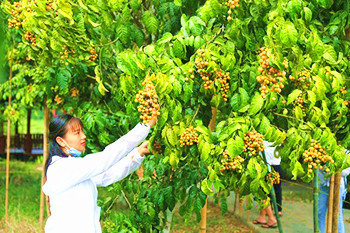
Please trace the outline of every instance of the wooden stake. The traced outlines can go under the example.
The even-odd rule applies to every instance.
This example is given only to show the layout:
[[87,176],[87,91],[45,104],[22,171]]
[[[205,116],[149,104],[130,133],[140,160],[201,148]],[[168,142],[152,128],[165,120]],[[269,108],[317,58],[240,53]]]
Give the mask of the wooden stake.
[[329,190],[328,203],[327,220],[326,233],[332,233],[332,223],[333,217],[332,219],[333,214],[333,210],[334,196],[334,176],[333,174],[330,178],[329,185]]
[[[204,206],[201,210],[200,212],[201,214],[200,231],[200,233],[206,233],[206,229],[207,211],[207,204],[208,200],[206,198],[206,202]],[[217,109],[214,107],[211,108],[212,114],[212,116],[208,127],[210,131],[210,132],[214,131],[216,120],[217,113]]]
[[243,201],[244,199],[243,198],[239,198],[239,215],[242,220],[243,218]]
[[238,203],[239,196],[238,191],[235,191],[234,202],[234,206],[233,213],[235,216],[238,208],[238,205],[239,201]]
[[[43,155],[42,172],[41,187],[42,187],[46,179],[45,172],[45,163],[48,157],[48,136],[49,116],[49,111],[47,106],[46,97],[44,100],[44,123],[43,142]],[[44,232],[44,228],[43,224],[44,218],[44,214],[45,196],[41,189],[40,198],[40,207],[39,226],[41,231]]]
[[335,174],[334,183],[334,192],[333,203],[332,228],[332,232],[338,232],[338,225],[339,209],[340,193],[341,177],[341,173],[337,173]]
[[245,199],[246,201],[246,207],[245,205],[246,211],[246,221],[249,222],[250,220],[250,213],[248,208],[249,204],[249,200],[247,195]]
[[[10,155],[10,151],[11,147],[10,146],[11,126],[11,122],[10,118],[8,118],[7,125],[7,144],[6,163],[6,182],[5,201],[5,232],[8,232],[8,224],[9,226],[8,219],[8,201],[9,177],[9,169]],[[11,93],[12,79],[12,74],[13,76],[12,67],[12,59],[10,59],[10,66],[9,85],[10,89],[9,90],[8,106],[11,107],[11,99],[12,91]]]

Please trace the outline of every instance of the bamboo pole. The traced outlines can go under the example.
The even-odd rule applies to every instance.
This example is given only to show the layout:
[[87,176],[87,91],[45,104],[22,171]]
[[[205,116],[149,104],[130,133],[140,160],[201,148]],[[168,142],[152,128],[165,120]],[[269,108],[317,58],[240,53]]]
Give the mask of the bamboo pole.
[[[207,204],[208,200],[207,198],[204,206],[201,210],[200,212],[201,216],[200,227],[200,233],[206,233],[206,229],[207,213]],[[210,121],[209,124],[208,129],[209,127],[210,132],[214,131],[216,121],[217,113],[217,109],[215,107],[211,107],[212,116]]]
[[[46,97],[44,100],[44,123],[43,142],[43,155],[42,172],[41,187],[42,187],[46,179],[45,174],[45,163],[47,159],[48,155],[48,133],[49,115],[49,111],[47,106]],[[40,198],[40,207],[39,226],[41,231],[43,232],[44,228],[43,224],[44,218],[44,214],[45,196],[41,189]]]
[[334,183],[334,196],[333,203],[332,228],[332,232],[338,232],[338,226],[339,208],[340,194],[341,176],[341,172],[335,174]]
[[[9,193],[8,195],[9,185],[9,171],[10,155],[10,151],[11,147],[10,146],[11,126],[11,122],[10,118],[8,118],[7,123],[7,144],[6,163],[6,181],[5,200],[5,232],[8,232],[8,199]],[[12,59],[10,59],[10,66],[9,85],[10,88],[9,91],[8,106],[11,107],[11,97],[12,93],[11,89],[12,85],[12,78],[13,74],[12,69]]]
[[332,223],[333,217],[332,219],[333,214],[333,210],[334,196],[334,176],[333,174],[330,178],[329,185],[329,190],[328,203],[327,220],[326,233],[332,233]]
[[313,211],[314,223],[313,221],[314,227],[314,231],[315,233],[319,233],[318,220],[318,207],[319,189],[319,179],[318,168],[314,169],[314,178],[313,187],[314,185],[313,194]]

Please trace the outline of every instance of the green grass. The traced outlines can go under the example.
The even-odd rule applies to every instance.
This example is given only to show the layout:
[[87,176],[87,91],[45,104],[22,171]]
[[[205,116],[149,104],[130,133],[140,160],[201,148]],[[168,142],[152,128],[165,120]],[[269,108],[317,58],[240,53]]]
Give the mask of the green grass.
[[[36,168],[41,165],[36,162],[30,162],[10,161],[9,192],[9,208],[8,210],[9,214],[10,232],[37,232],[39,228],[38,227],[40,195],[41,172]],[[5,210],[5,185],[1,185],[0,188],[0,232],[4,228]],[[6,161],[0,158],[0,180],[1,184],[5,184]]]

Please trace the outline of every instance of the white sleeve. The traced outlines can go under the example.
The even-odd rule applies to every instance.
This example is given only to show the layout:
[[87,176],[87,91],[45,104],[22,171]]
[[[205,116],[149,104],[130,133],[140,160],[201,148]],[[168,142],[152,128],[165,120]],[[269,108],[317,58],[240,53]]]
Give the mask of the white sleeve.
[[347,177],[350,173],[350,167],[348,168],[347,168],[342,171],[342,175],[343,177]]
[[141,141],[145,139],[149,132],[150,127],[139,124],[129,132],[115,142],[109,145],[101,152],[87,155],[83,158],[78,158],[70,157],[61,159],[49,166],[47,173],[47,180],[42,190],[48,195],[66,190],[66,189],[86,180],[90,179],[106,171],[112,166],[120,160],[138,145]]
[[105,172],[97,176],[92,178],[93,182],[98,186],[102,186],[105,187],[124,178],[137,169],[141,164],[144,159],[144,157],[142,157],[138,152],[136,147],[135,149],[128,154],[129,155],[125,157],[115,164]]

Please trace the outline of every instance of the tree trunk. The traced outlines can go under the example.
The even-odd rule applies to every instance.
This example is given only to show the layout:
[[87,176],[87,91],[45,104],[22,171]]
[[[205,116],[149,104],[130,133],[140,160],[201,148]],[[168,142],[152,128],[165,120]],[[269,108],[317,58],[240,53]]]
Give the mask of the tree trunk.
[[333,212],[334,194],[334,175],[332,175],[329,182],[329,190],[328,203],[327,220],[327,224],[326,233],[332,233],[332,228]]
[[[206,198],[206,202],[204,206],[201,210],[200,212],[201,214],[200,231],[200,233],[206,233],[206,229],[207,211],[207,204],[208,200]],[[210,121],[209,124],[208,129],[209,127],[210,132],[214,131],[216,120],[217,113],[217,109],[214,107],[211,108],[212,114],[212,116]]]
[[32,150],[32,140],[30,131],[31,115],[31,109],[28,109],[27,114],[27,129],[26,138],[25,142],[24,149],[25,154],[31,154]]
[[[8,198],[9,180],[9,170],[10,156],[10,152],[11,146],[10,148],[11,128],[11,122],[10,118],[8,118],[7,125],[7,144],[6,163],[6,180],[5,199],[5,232],[8,232]],[[12,93],[11,88],[12,84],[11,82],[13,73],[12,72],[12,61],[10,58],[10,66],[9,85],[10,88],[9,93],[8,106],[11,107],[11,97]]]
[[[46,99],[45,97],[44,104],[44,123],[43,142],[43,155],[42,172],[41,187],[42,187],[46,179],[45,170],[45,163],[48,157],[48,136],[49,116],[49,111],[47,105]],[[41,189],[40,198],[40,209],[39,226],[41,231],[43,232],[44,230],[43,222],[44,220],[44,214],[45,196]]]
[[337,173],[336,175],[335,173],[334,184],[334,199],[333,203],[332,228],[332,232],[338,232],[338,225],[339,209],[340,193],[341,177],[341,173]]

